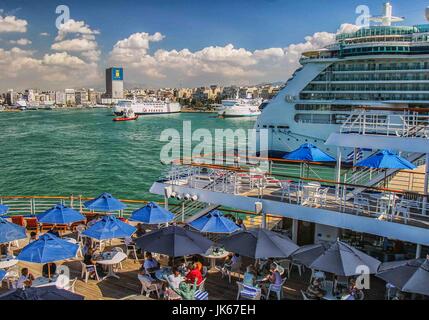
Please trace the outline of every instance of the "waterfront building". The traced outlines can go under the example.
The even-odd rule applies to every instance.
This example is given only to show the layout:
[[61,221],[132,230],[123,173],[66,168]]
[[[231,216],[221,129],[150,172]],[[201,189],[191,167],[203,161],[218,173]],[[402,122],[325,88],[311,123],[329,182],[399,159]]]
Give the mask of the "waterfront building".
[[105,98],[110,99],[123,99],[124,97],[124,85],[123,83],[124,79],[123,68],[116,67],[113,67],[106,69],[106,91]]
[[16,100],[15,96],[14,91],[13,89],[9,89],[6,94],[6,103],[10,106],[14,105],[14,104]]
[[75,101],[77,105],[85,105],[89,103],[89,97],[88,92],[86,89],[82,89],[75,92]]
[[65,104],[68,106],[72,106],[76,104],[76,100],[75,91],[74,89],[65,89]]

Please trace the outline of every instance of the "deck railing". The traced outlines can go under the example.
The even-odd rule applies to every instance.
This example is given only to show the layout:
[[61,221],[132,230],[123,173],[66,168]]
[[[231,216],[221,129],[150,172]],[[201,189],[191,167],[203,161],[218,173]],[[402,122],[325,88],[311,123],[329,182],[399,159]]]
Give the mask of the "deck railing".
[[[200,189],[277,201],[288,202],[292,204],[322,208],[347,214],[361,215],[404,224],[410,224],[429,229],[428,195],[420,192],[399,190],[380,187],[371,187],[363,185],[345,183],[327,179],[319,179],[279,173],[273,174],[251,170],[249,168],[193,164],[182,166],[189,175],[184,174],[174,180],[164,179],[163,182],[167,184],[180,185]],[[357,194],[349,198],[350,192],[355,189],[363,189]]]
[[429,138],[429,120],[428,109],[403,109],[401,112],[401,109],[375,108],[363,108],[360,110],[352,112],[348,119],[342,124],[340,131],[342,133],[353,133],[365,135],[376,135],[393,136],[415,138]]

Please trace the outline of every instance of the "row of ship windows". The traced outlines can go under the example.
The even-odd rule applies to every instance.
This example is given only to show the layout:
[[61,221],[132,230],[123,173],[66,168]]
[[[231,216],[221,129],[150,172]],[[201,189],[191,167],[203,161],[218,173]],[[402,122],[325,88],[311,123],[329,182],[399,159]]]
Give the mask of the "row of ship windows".
[[429,69],[429,61],[422,61],[420,62],[406,62],[396,63],[392,62],[372,63],[339,63],[335,64],[326,70],[335,71],[366,71],[389,70],[416,70]]
[[376,73],[354,74],[337,74],[325,73],[318,76],[313,81],[397,81],[401,80],[406,81],[418,81],[429,80],[429,72],[421,73]]
[[349,116],[348,114],[322,114],[313,113],[309,114],[296,114],[294,118],[294,120],[298,123],[304,123],[325,124],[341,124],[345,122]]
[[352,107],[349,105],[339,105],[319,104],[296,104],[295,106],[295,110],[300,111],[312,111],[316,110],[321,111],[351,111]]
[[335,39],[340,40],[349,38],[353,38],[369,36],[390,35],[410,35],[418,31],[417,28],[413,27],[401,26],[387,27],[379,27],[363,28],[353,33],[345,33],[337,35]]
[[429,83],[378,83],[346,84],[336,83],[314,84],[310,83],[303,91],[429,91]]
[[334,99],[341,100],[359,100],[357,101],[368,100],[382,101],[387,100],[400,100],[408,101],[406,100],[420,101],[429,101],[429,94],[409,94],[373,93],[349,93],[333,92],[328,93],[304,93],[300,94],[300,99],[305,100],[330,100]]
[[363,47],[344,49],[339,51],[344,55],[352,54],[360,54],[381,53],[420,53],[429,52],[429,47],[425,46],[418,46],[413,47],[407,46],[375,46],[373,47]]

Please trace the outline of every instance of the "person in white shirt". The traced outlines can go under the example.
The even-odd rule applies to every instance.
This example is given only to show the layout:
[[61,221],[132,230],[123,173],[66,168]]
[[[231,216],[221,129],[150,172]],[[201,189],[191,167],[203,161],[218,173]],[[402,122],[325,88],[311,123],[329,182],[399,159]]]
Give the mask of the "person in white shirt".
[[174,289],[178,289],[180,284],[180,283],[184,281],[183,277],[182,277],[180,272],[177,267],[173,267],[172,270],[172,274],[167,277],[168,282],[171,288],[172,287]]
[[21,271],[21,275],[18,280],[17,283],[17,289],[24,289],[25,287],[29,287],[32,285],[32,281],[34,281],[34,276],[30,273],[29,272],[28,268],[23,268]]

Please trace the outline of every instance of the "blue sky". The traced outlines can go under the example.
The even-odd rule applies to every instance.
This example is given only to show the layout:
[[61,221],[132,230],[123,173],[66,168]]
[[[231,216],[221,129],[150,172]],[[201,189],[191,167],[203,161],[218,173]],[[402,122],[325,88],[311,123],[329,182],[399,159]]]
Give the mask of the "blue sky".
[[[166,37],[161,41],[151,42],[147,51],[150,55],[159,49],[168,50],[180,50],[185,48],[194,52],[210,46],[224,46],[231,43],[236,48],[243,48],[250,51],[269,48],[283,48],[295,43],[302,43],[305,37],[321,31],[335,32],[341,23],[354,23],[356,18],[355,9],[360,4],[369,5],[372,14],[379,14],[383,1],[341,0],[301,0],[297,1],[281,0],[221,0],[215,1],[193,0],[124,1],[78,0],[58,1],[0,0],[0,7],[3,11],[3,16],[12,15],[28,22],[27,32],[22,36],[32,41],[31,48],[37,58],[50,51],[57,32],[54,24],[56,19],[55,8],[62,3],[70,7],[72,19],[85,22],[91,29],[101,31],[96,39],[101,55],[97,65],[101,68],[109,64],[108,59],[110,52],[117,41],[127,38],[134,33],[145,32],[151,34],[158,32]],[[423,9],[429,5],[429,1],[415,0],[392,0],[395,15],[407,16],[407,24],[424,23]],[[15,33],[0,33],[0,47],[10,48],[9,40],[18,38]],[[50,33],[47,37],[40,37],[41,32]]]

